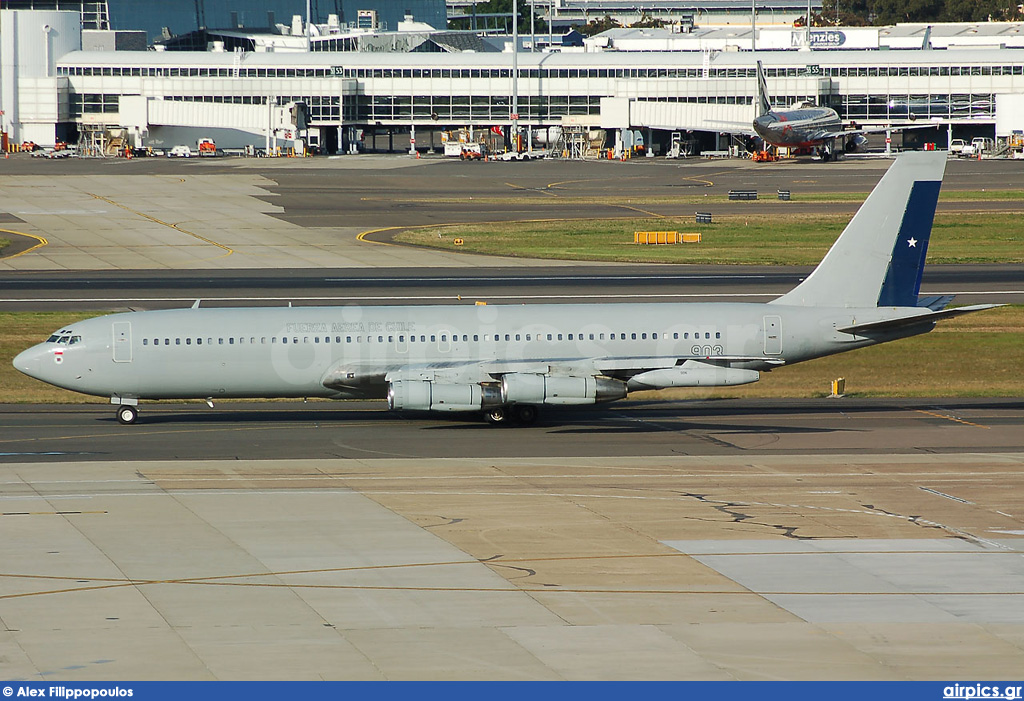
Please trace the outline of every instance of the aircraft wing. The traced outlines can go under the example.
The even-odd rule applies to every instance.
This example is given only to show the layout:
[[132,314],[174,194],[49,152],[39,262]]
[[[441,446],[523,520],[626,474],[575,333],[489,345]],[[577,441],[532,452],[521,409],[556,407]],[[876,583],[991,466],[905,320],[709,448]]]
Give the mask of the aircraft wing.
[[809,133],[807,141],[811,142],[822,141],[833,139],[841,139],[845,137],[866,133],[864,129],[856,129],[834,130],[818,130]]
[[553,375],[557,376],[630,375],[642,372],[675,367],[691,360],[708,364],[727,366],[733,363],[750,362],[765,362],[776,365],[783,364],[783,360],[757,356],[704,355],[679,354],[681,355],[636,357],[630,356],[609,356],[564,360],[532,361],[475,361],[438,364],[408,365],[381,373],[386,381],[409,380],[425,380],[458,383],[476,383],[496,380],[504,375],[515,373]]
[[885,127],[884,126],[858,127],[859,133],[869,134],[873,134],[889,132],[896,133],[903,131],[921,129],[932,129],[936,127],[936,123],[927,123],[923,124],[908,124],[896,125]]

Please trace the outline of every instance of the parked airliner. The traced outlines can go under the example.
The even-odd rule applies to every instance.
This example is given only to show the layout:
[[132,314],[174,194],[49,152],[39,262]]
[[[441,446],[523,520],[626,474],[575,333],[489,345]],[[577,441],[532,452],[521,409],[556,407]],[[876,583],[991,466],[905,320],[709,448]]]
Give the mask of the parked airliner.
[[829,161],[835,153],[834,143],[837,138],[841,140],[844,152],[852,152],[866,143],[865,130],[853,125],[846,130],[837,112],[831,108],[809,106],[776,111],[771,106],[762,62],[757,61],[758,109],[753,124],[754,131],[768,145],[796,149],[815,149],[823,161]]
[[793,290],[768,303],[703,303],[293,307],[233,309],[199,307],[107,315],[71,324],[13,359],[17,370],[45,382],[86,394],[109,397],[122,424],[135,423],[139,400],[281,397],[386,398],[391,409],[482,413],[492,423],[531,423],[542,406],[591,404],[623,398],[631,391],[655,388],[740,385],[757,381],[761,373],[811,359],[929,332],[938,320],[999,305],[980,305],[944,310],[950,298],[918,298],[923,266],[945,164],[945,153],[903,153],[889,169],[815,270]]

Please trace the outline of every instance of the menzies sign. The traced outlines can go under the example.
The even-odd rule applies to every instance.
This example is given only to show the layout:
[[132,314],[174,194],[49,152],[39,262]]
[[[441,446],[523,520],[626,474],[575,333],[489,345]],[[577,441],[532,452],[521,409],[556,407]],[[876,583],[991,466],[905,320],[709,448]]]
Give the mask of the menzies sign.
[[[879,48],[878,27],[855,27],[839,29],[833,28],[811,28],[810,33],[810,49],[815,50],[842,50]],[[803,49],[808,41],[806,29],[785,28],[773,29],[766,28],[758,33],[758,49],[795,50]]]
[[[845,32],[839,30],[830,29],[826,30],[812,30],[810,33],[810,47],[813,49],[833,49],[843,47],[847,39]],[[801,48],[805,45],[806,37],[805,31],[791,31],[791,47],[796,48]]]

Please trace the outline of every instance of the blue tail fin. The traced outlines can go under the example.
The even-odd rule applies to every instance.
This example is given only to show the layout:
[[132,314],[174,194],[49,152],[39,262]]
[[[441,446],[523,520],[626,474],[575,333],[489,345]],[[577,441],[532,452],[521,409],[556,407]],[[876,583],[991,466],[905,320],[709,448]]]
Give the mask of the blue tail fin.
[[877,306],[916,306],[941,182],[937,181],[917,181],[913,185],[892,254],[887,272],[878,297]]

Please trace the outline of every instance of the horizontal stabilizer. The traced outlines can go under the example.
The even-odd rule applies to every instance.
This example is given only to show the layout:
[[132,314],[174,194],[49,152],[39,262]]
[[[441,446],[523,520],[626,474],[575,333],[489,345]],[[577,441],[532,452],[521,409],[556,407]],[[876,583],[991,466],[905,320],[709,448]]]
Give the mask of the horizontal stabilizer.
[[861,334],[874,331],[885,331],[923,324],[928,324],[965,314],[1003,306],[999,304],[980,304],[933,312],[923,312],[919,314],[843,327],[836,329],[841,332],[853,334]]

